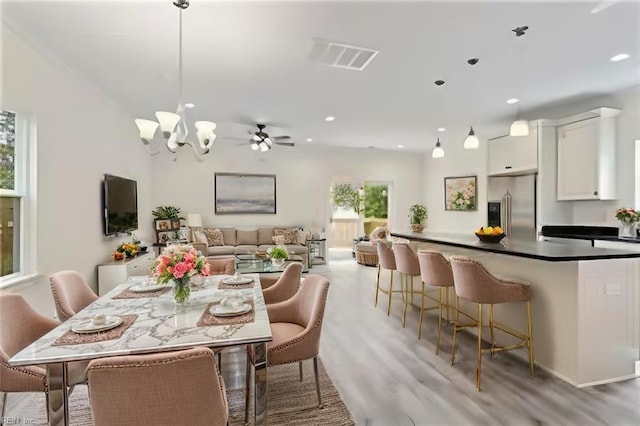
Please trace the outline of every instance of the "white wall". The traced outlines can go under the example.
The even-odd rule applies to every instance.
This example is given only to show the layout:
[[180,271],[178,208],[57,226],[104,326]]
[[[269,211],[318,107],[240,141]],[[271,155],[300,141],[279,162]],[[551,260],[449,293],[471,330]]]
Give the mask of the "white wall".
[[[201,213],[205,226],[239,226],[248,228],[263,225],[277,225],[328,226],[331,211],[329,199],[329,189],[332,182],[343,182],[384,181],[393,183],[389,202],[391,227],[395,229],[406,229],[408,225],[408,208],[415,203],[422,202],[421,155],[409,152],[315,146],[300,142],[293,148],[277,146],[267,153],[253,152],[249,146],[237,146],[232,142],[222,140],[215,142],[211,153],[201,162],[197,162],[188,146],[181,148],[175,156],[164,149],[153,161],[154,205],[173,205],[181,208],[183,213]],[[215,172],[276,174],[277,215],[214,215],[214,188],[213,181]]]
[[[101,183],[105,172],[138,180],[139,211],[146,212],[151,211],[151,158],[142,149],[132,117],[125,113],[111,100],[93,86],[24,42],[2,24],[2,89],[0,107],[18,112],[34,113],[37,121],[37,271],[40,275],[37,279],[9,290],[23,294],[30,304],[48,316],[54,311],[47,275],[59,270],[74,269],[83,274],[96,290],[96,265],[109,260],[110,253],[115,249],[121,238],[107,238],[103,236],[101,197]],[[152,235],[151,225],[141,217],[142,234]]]

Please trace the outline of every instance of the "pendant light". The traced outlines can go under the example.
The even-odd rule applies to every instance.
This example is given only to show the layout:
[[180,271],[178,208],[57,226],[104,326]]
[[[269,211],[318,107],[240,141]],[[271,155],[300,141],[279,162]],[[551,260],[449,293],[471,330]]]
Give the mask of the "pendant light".
[[[511,124],[510,129],[510,136],[529,136],[529,124],[527,120],[520,119],[520,108],[518,103],[516,120]],[[516,28],[512,30],[517,38],[524,36],[526,31],[529,29],[528,26],[522,26]],[[521,59],[518,60],[518,65],[520,65]],[[519,71],[517,75],[522,75]],[[518,56],[522,56],[519,53]]]
[[475,133],[472,126],[471,125],[468,135],[465,140],[464,143],[464,148],[467,149],[478,149],[479,147],[479,140],[475,134]]
[[441,143],[438,136],[436,144],[432,152],[432,158],[436,159],[437,158],[441,158],[445,156],[445,153],[442,147],[441,148]]

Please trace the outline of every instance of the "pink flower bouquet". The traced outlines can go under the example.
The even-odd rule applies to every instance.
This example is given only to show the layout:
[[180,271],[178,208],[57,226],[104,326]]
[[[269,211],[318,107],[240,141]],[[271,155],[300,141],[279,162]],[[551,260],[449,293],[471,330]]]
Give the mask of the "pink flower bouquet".
[[195,275],[208,276],[210,271],[210,267],[204,256],[200,255],[196,249],[190,245],[182,244],[184,245],[176,245],[167,247],[160,256],[156,258],[154,269],[154,275],[160,283],[168,283],[172,280],[177,281],[181,281],[189,278]]

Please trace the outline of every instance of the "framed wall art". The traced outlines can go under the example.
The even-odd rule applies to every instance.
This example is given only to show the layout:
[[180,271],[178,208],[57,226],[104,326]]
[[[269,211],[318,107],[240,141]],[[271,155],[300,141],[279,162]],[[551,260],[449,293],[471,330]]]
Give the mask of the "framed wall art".
[[258,174],[222,173],[215,173],[214,180],[214,188],[215,214],[276,214],[276,175]]
[[464,176],[460,177],[444,177],[445,191],[445,210],[464,211],[470,211],[477,210],[477,176]]

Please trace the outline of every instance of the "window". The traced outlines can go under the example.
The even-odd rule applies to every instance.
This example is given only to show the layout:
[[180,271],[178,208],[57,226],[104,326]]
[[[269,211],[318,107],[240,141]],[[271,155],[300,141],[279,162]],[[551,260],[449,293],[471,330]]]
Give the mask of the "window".
[[34,211],[35,177],[35,156],[34,141],[31,136],[36,134],[31,129],[29,116],[6,110],[0,110],[0,286],[16,281],[33,273],[35,246],[32,240],[35,236],[34,227],[35,219],[32,215]]

